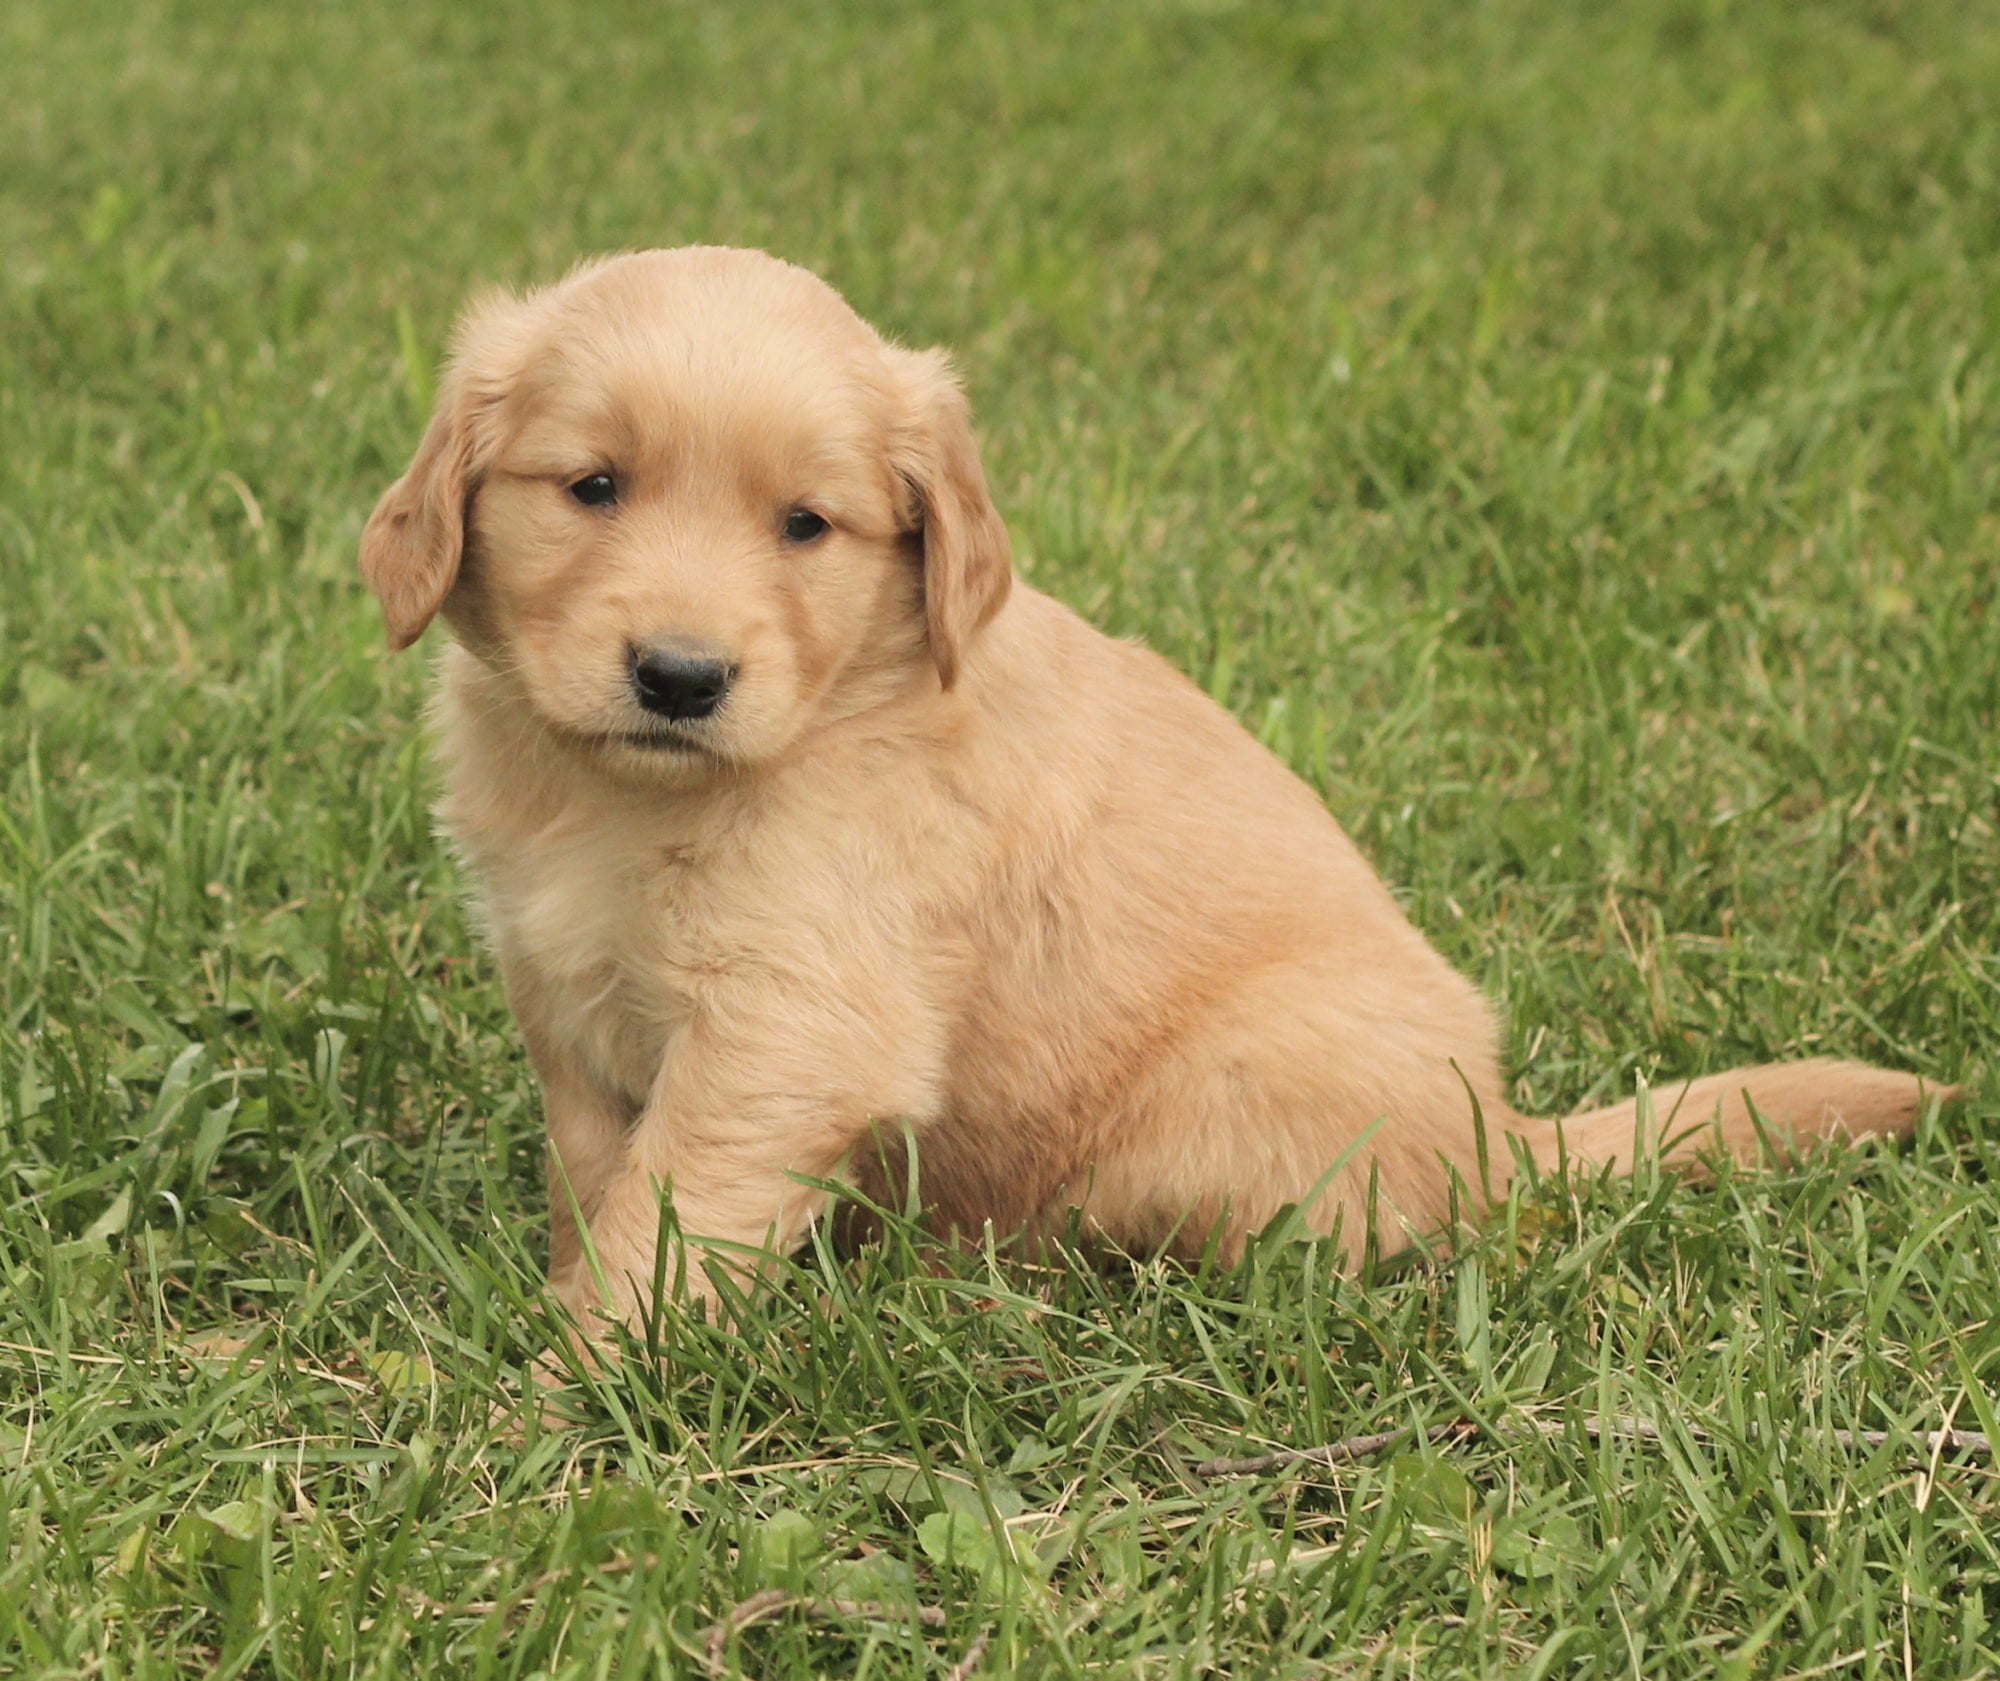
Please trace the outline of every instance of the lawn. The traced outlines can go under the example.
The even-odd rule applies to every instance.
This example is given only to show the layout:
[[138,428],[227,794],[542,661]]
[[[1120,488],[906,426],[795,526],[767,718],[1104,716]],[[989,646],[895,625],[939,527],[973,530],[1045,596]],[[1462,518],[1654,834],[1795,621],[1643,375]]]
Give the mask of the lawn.
[[[1986,1060],[2000,1033],[2000,14],[1972,2],[1584,4],[815,6],[11,0],[0,34],[0,1676],[1970,1676],[2000,1669],[2000,1473],[1991,1454],[1926,1446],[1925,1431],[2000,1429],[2000,1109]],[[814,1249],[726,1327],[667,1317],[660,1363],[572,1389],[567,1425],[522,1403],[547,1333],[538,1102],[494,976],[428,821],[421,656],[390,660],[352,561],[362,519],[415,442],[454,307],[476,287],[551,279],[587,252],[698,240],[763,245],[818,269],[900,338],[956,346],[1027,576],[1191,671],[1320,791],[1437,942],[1501,1001],[1521,1106],[1555,1113],[1679,1074],[1824,1051],[1973,1082],[1914,1142],[1686,1188],[1661,1178],[1542,1185],[1447,1257],[1341,1276],[1322,1247],[1274,1234],[1236,1271],[937,1255],[905,1224],[858,1258]],[[1202,1461],[1408,1428],[1417,1434],[1343,1462],[1206,1475]]]

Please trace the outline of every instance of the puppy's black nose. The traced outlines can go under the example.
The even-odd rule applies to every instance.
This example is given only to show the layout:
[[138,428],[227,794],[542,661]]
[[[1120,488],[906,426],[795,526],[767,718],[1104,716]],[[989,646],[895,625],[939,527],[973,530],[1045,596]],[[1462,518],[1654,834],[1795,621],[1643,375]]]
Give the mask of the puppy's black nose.
[[715,711],[726,695],[736,670],[733,665],[688,643],[667,641],[633,649],[631,675],[637,701],[648,711],[677,721],[705,718]]

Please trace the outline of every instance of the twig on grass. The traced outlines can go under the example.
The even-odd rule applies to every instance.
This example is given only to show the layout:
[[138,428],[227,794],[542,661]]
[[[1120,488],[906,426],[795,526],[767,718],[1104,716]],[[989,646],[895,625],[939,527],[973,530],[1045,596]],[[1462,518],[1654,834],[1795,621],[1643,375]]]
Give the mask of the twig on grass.
[[743,1600],[703,1633],[703,1646],[707,1661],[712,1668],[719,1668],[723,1654],[731,1637],[765,1616],[772,1615],[792,1602],[793,1596],[785,1590],[773,1588],[761,1591]]
[[945,1681],[967,1681],[977,1668],[984,1655],[990,1640],[991,1630],[982,1630],[974,1639],[961,1659],[946,1672]]
[[[1286,1448],[1243,1458],[1218,1457],[1198,1462],[1193,1468],[1194,1475],[1206,1479],[1260,1474],[1273,1469],[1303,1463],[1330,1466],[1379,1455],[1418,1438],[1414,1431],[1406,1428],[1351,1437],[1329,1444],[1304,1448]],[[1471,1434],[1477,1429],[1467,1421],[1458,1420],[1422,1431],[1421,1439],[1432,1444],[1450,1437]]]
[[[1481,1426],[1464,1418],[1416,1433],[1407,1429],[1355,1436],[1321,1446],[1282,1449],[1244,1458],[1215,1458],[1198,1462],[1192,1470],[1204,1479],[1261,1474],[1271,1470],[1303,1464],[1330,1466],[1375,1456],[1417,1439],[1433,1443],[1481,1434]],[[1994,1458],[1992,1439],[1984,1432],[1953,1429],[1926,1432],[1911,1436],[1899,1432],[1834,1429],[1803,1432],[1804,1436],[1843,1447],[1878,1448],[1894,1444],[1907,1446],[1915,1456],[1930,1459],[1943,1455],[1976,1454]],[[1627,1414],[1606,1418],[1590,1414],[1577,1423],[1592,1438],[1662,1441],[1665,1433],[1652,1421]],[[1492,1428],[1495,1435],[1513,1439],[1560,1434],[1568,1426],[1561,1420],[1508,1421]],[[1712,1444],[1720,1440],[1716,1433],[1698,1425],[1687,1425],[1684,1434],[1697,1443]]]
[[811,1600],[806,1603],[807,1615],[823,1618],[835,1617],[848,1618],[866,1617],[892,1622],[913,1620],[925,1628],[942,1628],[948,1619],[942,1607],[926,1605],[911,1607],[872,1601],[858,1601],[836,1598]]
[[[871,1618],[887,1622],[913,1623],[932,1629],[944,1627],[947,1614],[938,1606],[907,1607],[882,1602],[797,1596],[785,1589],[772,1588],[751,1595],[702,1632],[701,1640],[709,1666],[719,1669],[729,1640],[743,1629],[796,1606],[808,1617],[823,1619]],[[983,1639],[975,1644],[983,1651]]]
[[[1915,1454],[1927,1458],[1940,1454],[1981,1454],[1991,1458],[1994,1452],[1991,1438],[1984,1432],[1950,1429],[1913,1434],[1887,1431],[1860,1431],[1838,1428],[1797,1432],[1798,1439],[1818,1440],[1842,1447],[1863,1447],[1874,1449],[1894,1444],[1908,1447]],[[1592,1415],[1580,1420],[1581,1427],[1595,1439],[1616,1438],[1656,1441],[1663,1439],[1662,1429],[1650,1420],[1627,1415],[1605,1419]],[[1536,1421],[1529,1424],[1512,1424],[1502,1427],[1502,1435],[1559,1434],[1565,1426],[1559,1421]],[[1713,1432],[1696,1424],[1684,1427],[1688,1437],[1699,1444],[1712,1444],[1721,1439]]]
[[[438,1600],[407,1584],[399,1585],[396,1591],[408,1603],[434,1618],[450,1616],[487,1618],[505,1610],[509,1615],[545,1590],[569,1579],[574,1573],[573,1568],[566,1567],[543,1572],[517,1585],[507,1599],[485,1599],[450,1602]],[[600,1577],[616,1575],[641,1567],[648,1570],[656,1569],[659,1562],[657,1554],[647,1553],[637,1558],[625,1557],[616,1558],[591,1566],[593,1572]],[[482,1579],[490,1579],[498,1574],[498,1566],[489,1566]]]

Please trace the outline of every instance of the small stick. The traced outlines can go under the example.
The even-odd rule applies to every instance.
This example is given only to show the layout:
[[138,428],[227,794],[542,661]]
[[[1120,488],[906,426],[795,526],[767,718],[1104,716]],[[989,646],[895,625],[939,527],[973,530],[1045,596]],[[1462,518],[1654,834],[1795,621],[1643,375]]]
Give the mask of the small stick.
[[821,1618],[839,1617],[846,1618],[866,1617],[891,1622],[913,1620],[925,1628],[942,1628],[948,1619],[942,1607],[924,1605],[913,1608],[878,1602],[841,1599],[816,1599],[808,1602],[805,1608],[808,1615]]
[[793,1596],[784,1589],[765,1589],[750,1596],[732,1608],[729,1613],[706,1629],[703,1639],[706,1658],[711,1668],[719,1668],[724,1652],[731,1637],[762,1618],[774,1614],[792,1601]]
[[[1204,1479],[1260,1474],[1271,1469],[1302,1463],[1330,1466],[1376,1456],[1415,1438],[1411,1429],[1403,1428],[1385,1432],[1353,1436],[1331,1444],[1306,1448],[1287,1448],[1244,1458],[1213,1458],[1199,1462],[1192,1468],[1195,1475]],[[1420,1439],[1432,1443],[1469,1432],[1473,1427],[1461,1420],[1425,1429]]]
[[[1409,1429],[1352,1437],[1324,1446],[1284,1449],[1245,1458],[1215,1458],[1196,1463],[1194,1473],[1203,1478],[1254,1475],[1299,1464],[1331,1466],[1377,1455],[1416,1438]],[[1923,1455],[1968,1453],[1994,1457],[1993,1443],[1986,1433],[1954,1429],[1931,1431],[1910,1438],[1896,1432],[1837,1429],[1810,1434],[1843,1447],[1863,1446],[1872,1449],[1905,1442]],[[1663,1440],[1663,1432],[1655,1422],[1634,1416],[1603,1418],[1593,1415],[1579,1421],[1585,1432],[1596,1439]],[[1504,1438],[1560,1434],[1565,1427],[1561,1420],[1503,1423],[1494,1432]],[[1420,1438],[1430,1443],[1477,1434],[1477,1426],[1467,1419],[1428,1428]],[[1686,1426],[1689,1439],[1711,1445],[1719,1438],[1704,1426]]]
[[984,1655],[990,1640],[990,1630],[982,1630],[971,1643],[963,1657],[947,1671],[944,1681],[967,1681],[977,1668]]
[[[1925,1455],[1972,1453],[1993,1457],[1992,1439],[1984,1432],[1950,1429],[1925,1432],[1912,1436],[1899,1432],[1834,1429],[1806,1433],[1808,1438],[1827,1441],[1842,1447],[1862,1446],[1872,1449],[1903,1442]],[[1606,1437],[1658,1441],[1664,1435],[1657,1423],[1630,1415],[1604,1419],[1593,1415],[1581,1421],[1583,1429],[1594,1438]],[[1553,1421],[1503,1427],[1503,1435],[1559,1434],[1563,1424]],[[1712,1444],[1719,1438],[1704,1426],[1686,1426],[1688,1437],[1699,1443]]]
[[700,1637],[710,1668],[719,1668],[729,1641],[736,1633],[796,1605],[809,1617],[824,1619],[865,1617],[888,1622],[915,1622],[925,1628],[942,1628],[947,1620],[943,1608],[925,1605],[912,1608],[871,1601],[801,1598],[779,1588],[762,1590],[739,1603],[724,1617],[709,1626]]

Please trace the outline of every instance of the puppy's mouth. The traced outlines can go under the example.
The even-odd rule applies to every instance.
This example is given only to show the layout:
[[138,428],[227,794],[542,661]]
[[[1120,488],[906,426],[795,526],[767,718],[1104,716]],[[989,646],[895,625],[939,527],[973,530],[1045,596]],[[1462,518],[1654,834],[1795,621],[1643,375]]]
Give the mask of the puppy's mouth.
[[670,726],[664,725],[656,728],[613,732],[599,738],[604,744],[621,746],[647,753],[694,757],[717,757],[716,749],[710,744],[697,739]]
[[726,756],[718,746],[664,721],[654,726],[622,729],[580,729],[572,725],[558,725],[556,733],[574,749],[582,752],[639,754],[658,759],[723,761]]

